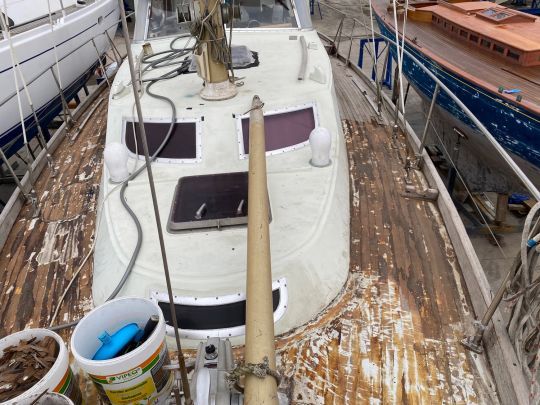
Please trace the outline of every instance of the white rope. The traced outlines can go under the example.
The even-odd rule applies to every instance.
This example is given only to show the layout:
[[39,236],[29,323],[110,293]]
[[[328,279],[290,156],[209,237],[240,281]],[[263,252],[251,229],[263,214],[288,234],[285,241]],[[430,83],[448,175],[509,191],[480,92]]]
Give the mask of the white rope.
[[[398,66],[398,77],[400,89],[400,99],[402,114],[404,111],[404,93],[403,89],[402,68],[402,63],[403,51],[400,52],[399,30],[397,16],[397,10],[396,8],[397,0],[393,0],[393,12],[394,22],[396,41],[396,50]],[[405,35],[403,35],[403,45],[404,41]],[[408,6],[408,1],[407,4]]]
[[55,58],[56,67],[58,79],[60,84],[60,87],[63,88],[60,70],[59,65],[59,61],[54,33],[54,25],[53,23],[51,9],[50,4],[50,0],[47,0],[48,10],[49,19],[49,23],[51,28],[51,38],[53,45],[53,50]]

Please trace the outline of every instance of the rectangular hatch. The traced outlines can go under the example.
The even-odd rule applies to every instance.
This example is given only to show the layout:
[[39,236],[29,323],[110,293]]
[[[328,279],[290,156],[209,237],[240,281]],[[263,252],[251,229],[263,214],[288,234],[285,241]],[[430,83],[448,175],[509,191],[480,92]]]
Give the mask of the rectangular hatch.
[[207,175],[189,176],[180,178],[176,187],[168,222],[168,228],[169,232],[206,228],[217,228],[247,224],[248,206],[248,172],[233,172]]

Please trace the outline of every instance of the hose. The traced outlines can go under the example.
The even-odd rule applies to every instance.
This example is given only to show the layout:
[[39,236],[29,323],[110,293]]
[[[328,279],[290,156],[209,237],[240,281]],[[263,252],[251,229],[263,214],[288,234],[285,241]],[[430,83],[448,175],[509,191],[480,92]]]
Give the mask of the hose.
[[[163,51],[143,58],[141,62],[148,65],[142,71],[143,74],[151,69],[161,68],[177,64],[182,65],[155,78],[151,78],[142,80],[143,83],[148,83],[146,89],[146,93],[150,96],[163,101],[170,105],[171,109],[171,123],[167,132],[162,142],[150,158],[150,163],[154,162],[159,155],[168,143],[172,135],[176,123],[177,113],[174,103],[170,98],[158,94],[151,91],[152,86],[159,81],[171,79],[187,72],[190,62],[189,60],[185,59],[179,62],[171,63],[164,63],[183,56],[185,56],[195,48],[187,48],[189,41],[186,44],[183,49],[177,49],[172,46],[179,39],[188,36],[184,34],[173,39],[170,44],[171,51]],[[109,301],[115,298],[124,286],[134,267],[142,246],[143,232],[139,219],[128,203],[126,198],[125,193],[130,181],[134,179],[147,167],[145,163],[130,175],[127,179],[122,182],[120,192],[120,198],[122,205],[132,219],[135,225],[137,233],[137,241],[129,262],[119,282],[106,301]],[[83,266],[80,266],[79,270],[75,273],[59,302],[50,324],[49,329],[55,331],[66,329],[77,325],[80,319],[72,322],[54,326],[52,326],[64,298],[68,290],[79,273]],[[87,259],[95,247],[95,241],[86,257]],[[161,54],[168,55],[155,60],[151,60]],[[94,237],[94,242],[97,238],[97,231]],[[110,192],[103,201],[110,195]],[[134,138],[136,134],[134,130]],[[115,187],[111,192],[117,188]]]

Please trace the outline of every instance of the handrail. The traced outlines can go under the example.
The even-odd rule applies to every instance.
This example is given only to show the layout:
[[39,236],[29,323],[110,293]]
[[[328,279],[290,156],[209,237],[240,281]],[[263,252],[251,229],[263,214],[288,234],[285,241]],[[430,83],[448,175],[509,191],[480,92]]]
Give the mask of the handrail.
[[[121,22],[121,20],[119,19],[104,29],[104,31],[98,34],[86,41],[58,60],[59,63],[69,56],[100,36],[106,34],[108,30]],[[34,82],[42,76],[47,72],[53,67],[56,66],[56,61],[31,80],[27,82],[27,87]],[[15,91],[0,102],[0,108],[5,104],[18,93]],[[128,14],[129,17],[134,14],[134,12]],[[22,92],[22,87],[18,90]]]
[[[414,62],[419,66],[421,70],[429,76],[438,86],[440,90],[445,92],[462,110],[466,114],[488,140],[509,166],[514,173],[536,200],[540,202],[540,192],[536,187],[493,136],[487,129],[455,94],[421,62],[410,52],[403,47],[403,52]],[[339,13],[345,18],[349,18],[355,21],[370,32],[371,28],[354,17],[350,16],[330,5],[321,2],[321,4]],[[396,41],[379,32],[378,35],[396,47]],[[403,38],[403,34],[396,28],[399,37]],[[398,108],[396,103],[396,109]]]

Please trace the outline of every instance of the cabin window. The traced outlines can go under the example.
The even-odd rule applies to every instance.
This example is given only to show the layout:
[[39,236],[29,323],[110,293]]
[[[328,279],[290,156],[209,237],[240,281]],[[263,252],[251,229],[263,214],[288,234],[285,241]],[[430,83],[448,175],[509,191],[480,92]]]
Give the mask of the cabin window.
[[493,46],[493,50],[499,53],[503,54],[504,52],[504,47],[500,46],[501,45],[494,44]]
[[452,24],[451,29],[451,31],[454,32],[455,30],[455,28]]
[[481,44],[483,47],[490,48],[491,46],[491,42],[485,39],[481,39]]
[[235,18],[233,22],[234,28],[257,28],[261,27],[268,28],[286,28],[297,27],[297,24],[292,4],[290,0],[239,0],[234,4],[239,5],[240,13],[240,18]]
[[151,6],[149,14],[147,32],[147,38],[153,38],[171,36],[181,34],[190,34],[191,14],[194,11],[190,9],[189,1],[181,0],[151,0]]
[[510,50],[507,51],[507,56],[512,59],[517,60],[515,61],[519,60],[520,56],[519,53],[514,52]]
[[469,40],[472,42],[477,43],[479,38],[477,35],[470,34],[472,35],[469,36]]
[[443,24],[444,26],[445,29],[447,27],[447,23],[445,20]]
[[432,14],[432,18],[431,18],[433,22],[436,22],[437,18],[433,15]]
[[[198,120],[189,122],[176,122],[173,127],[171,135],[168,142],[157,156],[159,162],[172,163],[181,163],[194,162],[200,160],[201,150],[201,145]],[[144,125],[148,144],[149,152],[151,156],[158,150],[165,138],[171,126],[170,122],[153,122],[147,121]],[[139,126],[137,122],[129,121],[124,121],[124,142],[133,158],[140,159],[144,159],[142,140],[139,131]]]
[[[307,104],[284,109],[266,112],[264,116],[267,155],[273,155],[295,150],[307,145],[310,133],[318,124],[317,116],[315,106]],[[240,158],[245,159],[249,152],[249,114],[241,117],[237,117],[237,128]]]
[[[245,334],[246,295],[242,291],[235,294],[209,297],[199,297],[175,296],[174,300],[175,310],[181,338],[192,339],[205,339],[209,336],[228,338],[234,336],[241,336]],[[282,318],[288,307],[288,291],[286,278],[282,278],[272,282],[273,319],[275,323]],[[174,332],[168,294],[164,292],[151,291],[150,297],[162,310],[166,324],[166,332],[168,336],[174,336]]]
[[464,30],[460,30],[460,36],[467,38],[468,34],[468,32]]

